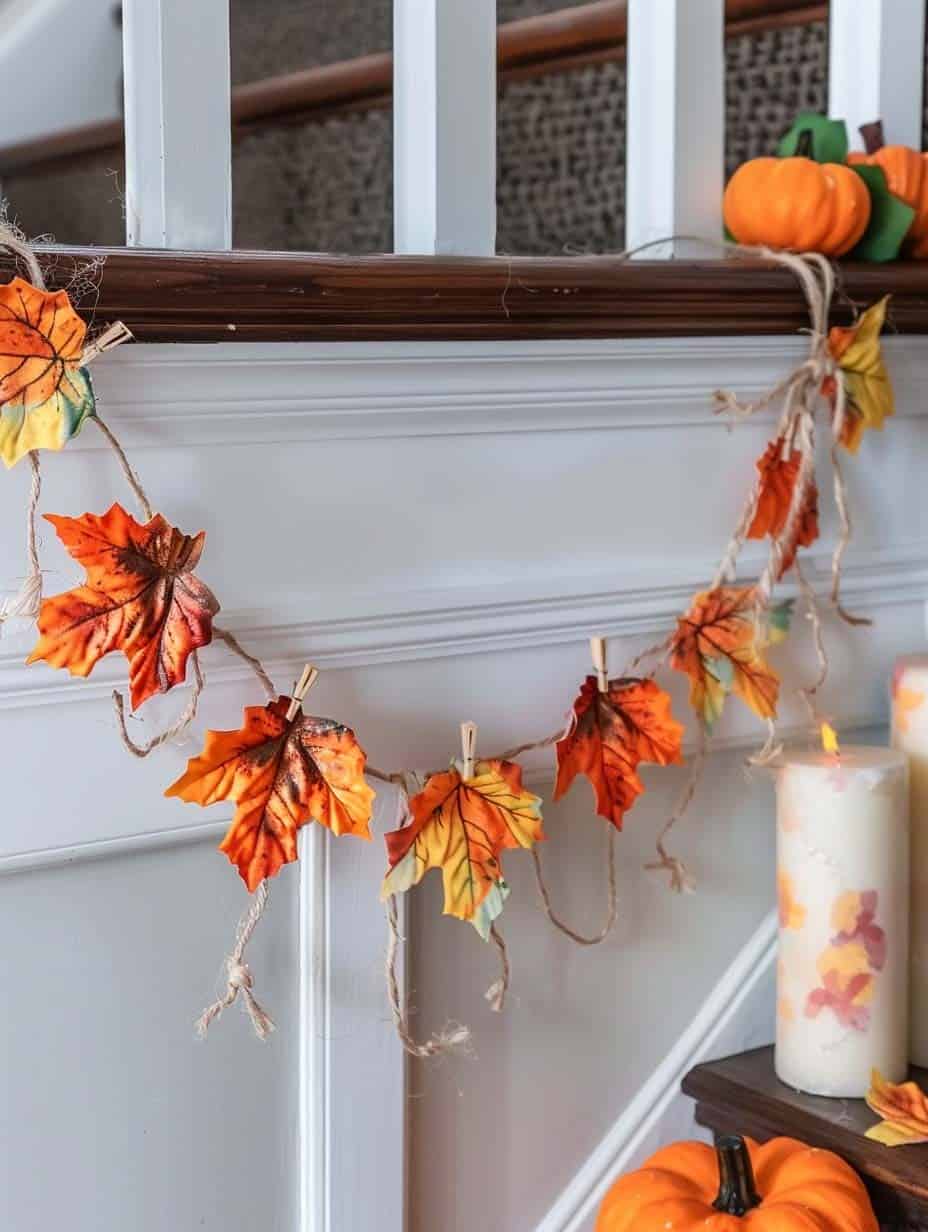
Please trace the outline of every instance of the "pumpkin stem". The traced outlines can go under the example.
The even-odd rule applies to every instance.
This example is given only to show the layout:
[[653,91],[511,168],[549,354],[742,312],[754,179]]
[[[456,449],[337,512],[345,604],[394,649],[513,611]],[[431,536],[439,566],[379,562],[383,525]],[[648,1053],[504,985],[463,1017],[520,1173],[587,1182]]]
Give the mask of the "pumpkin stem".
[[795,151],[795,156],[814,159],[814,138],[812,130],[807,128],[800,131],[797,136],[797,141]]
[[716,1146],[720,1183],[719,1193],[713,1205],[714,1209],[732,1215],[741,1216],[761,1204],[761,1199],[757,1191],[747,1144],[741,1136],[729,1135],[717,1139]]
[[864,142],[866,154],[874,154],[885,146],[884,132],[881,119],[867,124],[861,125],[858,130]]

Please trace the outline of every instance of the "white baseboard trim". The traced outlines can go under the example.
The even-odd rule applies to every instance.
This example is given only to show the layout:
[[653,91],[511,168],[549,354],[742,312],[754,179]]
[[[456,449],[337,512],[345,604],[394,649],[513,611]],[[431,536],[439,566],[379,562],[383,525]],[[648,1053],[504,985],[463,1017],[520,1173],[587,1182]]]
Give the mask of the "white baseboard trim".
[[612,1181],[639,1162],[639,1156],[652,1145],[650,1141],[674,1101],[680,1096],[680,1081],[694,1065],[711,1058],[740,1012],[774,967],[778,924],[776,912],[771,910],[732,963],[659,1067],[653,1072],[537,1226],[536,1232],[584,1232]]

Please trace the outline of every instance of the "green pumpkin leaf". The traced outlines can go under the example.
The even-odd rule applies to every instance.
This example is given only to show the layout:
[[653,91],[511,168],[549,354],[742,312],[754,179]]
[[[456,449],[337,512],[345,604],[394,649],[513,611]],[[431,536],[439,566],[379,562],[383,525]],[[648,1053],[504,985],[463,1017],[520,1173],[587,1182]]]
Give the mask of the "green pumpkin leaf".
[[868,227],[857,246],[849,253],[847,259],[875,262],[885,262],[897,259],[902,244],[915,216],[915,210],[890,193],[883,170],[879,167],[860,164],[855,164],[850,168],[865,180],[871,199],[871,215]]
[[803,112],[799,114],[791,127],[778,143],[777,154],[781,157],[790,157],[796,154],[801,132],[808,131],[811,135],[811,157],[818,163],[845,163],[848,152],[848,140],[846,126],[844,120],[833,120],[820,114]]

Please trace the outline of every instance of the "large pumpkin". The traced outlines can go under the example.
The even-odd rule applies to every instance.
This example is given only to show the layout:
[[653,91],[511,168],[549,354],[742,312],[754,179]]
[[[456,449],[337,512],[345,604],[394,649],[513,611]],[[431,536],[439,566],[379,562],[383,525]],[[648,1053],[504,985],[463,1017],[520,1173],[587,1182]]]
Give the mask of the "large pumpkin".
[[834,163],[819,164],[805,154],[811,151],[811,133],[807,130],[800,135],[797,155],[783,158],[761,157],[742,164],[730,179],[724,193],[723,208],[725,224],[736,241],[748,245],[761,245],[800,252],[811,251],[830,256],[840,256],[852,249],[862,237],[870,219],[871,205],[869,192],[863,179],[847,166]]
[[883,170],[890,193],[915,210],[915,217],[906,236],[904,247],[907,254],[919,258],[928,257],[928,155],[906,146],[884,144],[882,124],[878,121],[861,127],[860,131],[865,141],[867,153],[851,152],[848,156],[848,164],[879,166]]
[[777,1138],[761,1146],[751,1140],[733,1136],[720,1139],[715,1149],[701,1142],[683,1142],[667,1146],[651,1157],[641,1170],[623,1176],[606,1195],[595,1226],[598,1232],[703,1232],[880,1232],[863,1184],[848,1164],[831,1152],[814,1149],[790,1138]]

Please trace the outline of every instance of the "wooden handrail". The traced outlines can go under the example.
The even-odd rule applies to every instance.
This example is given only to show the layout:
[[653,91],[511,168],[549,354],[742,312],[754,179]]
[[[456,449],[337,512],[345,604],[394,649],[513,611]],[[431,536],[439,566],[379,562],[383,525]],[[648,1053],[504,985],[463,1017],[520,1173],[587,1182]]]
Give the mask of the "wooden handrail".
[[[96,328],[121,318],[142,341],[322,341],[440,339],[544,339],[798,334],[808,323],[808,310],[794,276],[783,269],[738,259],[706,261],[622,261],[606,256],[542,258],[445,258],[402,256],[346,256],[242,251],[195,253],[135,249],[66,248],[53,246],[37,249],[50,288],[73,285],[76,273],[103,255],[97,292],[80,305]],[[848,324],[854,304],[862,306],[891,291],[891,330],[896,333],[928,334],[928,262],[842,266],[840,302],[834,305],[834,324]],[[14,258],[0,253],[0,281],[16,271]]]
[[[355,110],[389,105],[392,94],[392,55],[385,51],[236,86],[232,92],[231,109],[234,138],[267,124],[287,124]],[[591,3],[503,24],[498,33],[498,66],[500,82],[624,58],[626,37],[626,0],[597,0]],[[122,149],[124,128],[120,119],[84,125],[0,148],[0,175],[36,173],[93,154],[111,153]],[[827,4],[790,0],[726,0],[726,34],[731,36],[827,18]]]

